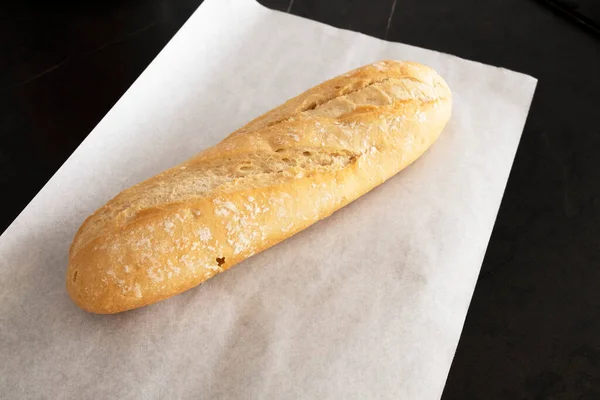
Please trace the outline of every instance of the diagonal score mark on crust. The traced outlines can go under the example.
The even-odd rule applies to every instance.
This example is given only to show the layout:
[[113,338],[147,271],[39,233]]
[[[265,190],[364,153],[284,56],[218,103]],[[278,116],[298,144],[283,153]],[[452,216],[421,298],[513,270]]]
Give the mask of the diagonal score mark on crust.
[[[416,90],[407,90],[402,98],[395,99],[402,101],[406,99],[415,100],[422,102],[428,102],[440,99],[435,90],[438,82],[434,82],[433,86],[426,83],[412,76],[405,76],[392,78],[383,76],[378,79],[371,78],[361,80],[357,83],[340,86],[340,89],[331,93],[331,96],[321,97],[317,95],[309,94],[303,101],[299,107],[294,107],[293,103],[297,101],[302,95],[292,99],[277,108],[262,116],[257,118],[238,130],[229,135],[224,141],[237,136],[254,132],[288,121],[302,115],[311,115],[310,111],[317,111],[329,105],[330,103],[346,99],[357,93],[374,88],[385,86],[386,83],[391,83],[400,87],[406,88],[412,85]],[[341,79],[343,77],[335,77],[333,81]],[[318,86],[308,91],[310,92],[319,87]],[[313,99],[316,95],[318,99]]]
[[[155,207],[169,203],[175,203],[196,198],[203,198],[218,189],[221,194],[253,188],[272,186],[289,180],[308,176],[320,172],[332,172],[341,169],[354,162],[359,155],[346,150],[304,147],[292,149],[280,149],[274,152],[246,152],[237,154],[230,158],[212,160],[194,165],[190,165],[177,171],[169,177],[169,191],[165,191],[160,185],[151,184],[146,187],[138,186],[137,190],[144,189],[144,196],[140,199],[128,199],[118,207],[119,219],[120,224],[125,224],[131,221],[137,212],[129,213],[130,209]],[[119,203],[117,199],[115,206]]]
[[[141,213],[152,208],[160,208],[167,205],[195,199],[200,199],[218,190],[221,195],[246,189],[273,186],[291,180],[310,176],[316,173],[335,172],[355,163],[360,155],[344,150],[305,147],[266,153],[247,152],[238,154],[233,158],[218,159],[189,166],[184,169],[175,170],[169,177],[169,189],[151,179],[124,191],[108,203],[102,210],[105,214],[89,220],[82,229],[87,231],[85,242],[79,242],[72,247],[73,256],[88,243],[94,240],[104,229],[110,220],[115,224],[114,228],[119,229],[134,221]],[[140,190],[144,190],[144,196],[129,196]]]

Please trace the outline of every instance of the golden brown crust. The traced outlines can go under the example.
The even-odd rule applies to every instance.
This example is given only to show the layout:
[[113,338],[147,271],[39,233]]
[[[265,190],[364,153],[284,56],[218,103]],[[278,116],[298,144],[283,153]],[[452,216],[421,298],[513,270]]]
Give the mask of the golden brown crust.
[[182,164],[124,191],[87,219],[77,233],[70,251],[66,285],[70,295],[81,308],[95,313],[116,313],[160,301],[197,285],[243,260],[289,237],[339,209],[392,176],[419,157],[438,137],[450,116],[451,108],[451,93],[444,81],[430,68],[414,63],[383,61],[341,75],[313,88],[247,124],[220,143]]

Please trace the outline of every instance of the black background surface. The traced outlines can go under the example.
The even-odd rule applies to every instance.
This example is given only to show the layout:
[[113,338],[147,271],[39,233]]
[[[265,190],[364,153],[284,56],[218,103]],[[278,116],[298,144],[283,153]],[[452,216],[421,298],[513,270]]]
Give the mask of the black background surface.
[[[597,153],[600,148],[600,41],[533,0],[280,0],[259,0],[265,6],[370,35],[445,52],[527,73],[540,80],[444,394],[443,399],[600,399],[600,158]],[[110,0],[84,2],[74,5],[69,2],[17,2],[3,6],[0,33],[0,175],[1,201],[0,231],[4,230],[80,143],[194,11],[202,0]],[[592,11],[600,1],[578,1]]]

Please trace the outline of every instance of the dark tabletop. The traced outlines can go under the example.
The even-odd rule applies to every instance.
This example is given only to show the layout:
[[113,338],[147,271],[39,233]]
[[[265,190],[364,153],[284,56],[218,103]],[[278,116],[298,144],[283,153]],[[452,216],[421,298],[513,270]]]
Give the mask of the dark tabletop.
[[[447,383],[443,399],[600,399],[600,156],[600,41],[533,0],[260,0],[265,6],[370,35],[441,51],[530,74],[540,80]],[[0,61],[0,205],[0,231],[4,230],[80,143],[199,5],[202,0],[112,0],[79,2],[36,2],[29,0],[2,6]],[[600,2],[588,0],[587,8]]]

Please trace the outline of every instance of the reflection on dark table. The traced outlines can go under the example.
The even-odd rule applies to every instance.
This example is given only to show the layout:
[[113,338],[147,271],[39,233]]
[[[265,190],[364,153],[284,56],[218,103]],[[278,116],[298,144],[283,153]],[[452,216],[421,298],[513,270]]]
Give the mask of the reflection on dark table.
[[[539,84],[447,384],[443,399],[600,399],[600,297],[598,289],[600,278],[600,129],[598,123],[600,79],[600,41],[533,0],[446,1],[358,0],[261,0],[265,6],[375,36],[437,50],[531,74],[539,79]],[[65,2],[14,2],[3,9],[1,60],[0,175],[3,211],[0,222],[2,232],[126,90],[197,7],[201,0],[123,0],[72,4]]]

